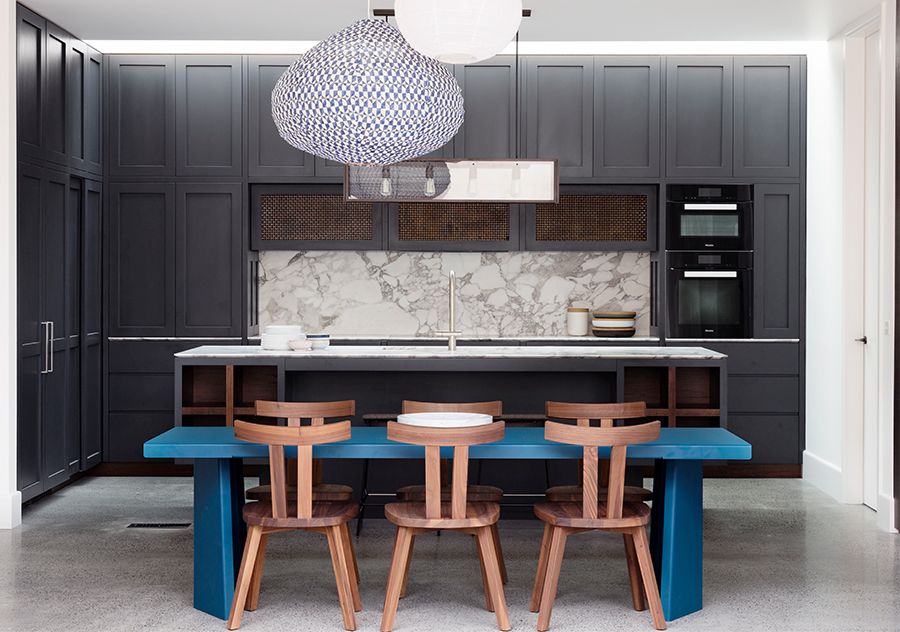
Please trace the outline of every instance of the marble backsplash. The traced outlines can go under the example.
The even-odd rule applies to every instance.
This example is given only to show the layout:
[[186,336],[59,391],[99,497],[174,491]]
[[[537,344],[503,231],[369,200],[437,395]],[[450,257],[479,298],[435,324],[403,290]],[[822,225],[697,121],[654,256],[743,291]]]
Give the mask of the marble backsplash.
[[447,274],[454,269],[458,284],[457,327],[466,336],[549,336],[565,334],[565,312],[568,305],[578,303],[596,309],[637,311],[637,336],[649,335],[650,283],[650,253],[561,253],[527,252],[487,253],[309,251],[305,252],[270,251],[260,252],[259,321],[261,328],[271,324],[300,324],[308,331],[320,331],[338,335],[428,335],[448,327]]

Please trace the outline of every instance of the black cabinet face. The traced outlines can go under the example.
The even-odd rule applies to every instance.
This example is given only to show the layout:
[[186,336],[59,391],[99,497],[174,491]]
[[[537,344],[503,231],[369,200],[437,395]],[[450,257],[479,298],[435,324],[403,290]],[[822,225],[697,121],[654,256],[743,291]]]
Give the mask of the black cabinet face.
[[754,287],[754,335],[760,338],[796,338],[800,336],[801,272],[801,220],[800,185],[757,185],[755,189],[754,220],[754,272],[756,281]]
[[46,21],[26,9],[21,5],[17,5],[17,54],[16,58],[17,76],[17,139],[20,152],[24,155],[35,157],[41,156],[42,132],[42,104],[44,89],[44,69]]
[[42,145],[48,158],[55,162],[63,164],[68,163],[67,150],[67,58],[69,53],[68,38],[65,33],[52,25],[48,25],[46,38],[45,91],[43,102],[43,126]]
[[457,158],[498,159],[516,157],[516,71],[514,58],[500,57],[476,64],[455,66],[455,72],[465,100],[465,121],[452,142],[452,154]]

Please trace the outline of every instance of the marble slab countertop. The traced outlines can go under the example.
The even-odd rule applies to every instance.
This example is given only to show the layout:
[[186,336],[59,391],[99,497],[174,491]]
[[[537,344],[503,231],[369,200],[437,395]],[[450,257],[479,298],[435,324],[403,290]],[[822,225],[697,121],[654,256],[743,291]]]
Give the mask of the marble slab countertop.
[[676,360],[723,360],[727,355],[701,347],[616,346],[554,346],[550,345],[534,346],[461,346],[451,352],[446,347],[393,345],[382,346],[370,345],[334,345],[324,350],[314,351],[280,351],[264,350],[256,346],[218,346],[208,345],[194,348],[175,354],[176,358],[184,359],[219,358],[307,358],[337,359],[378,358],[424,359],[455,358],[473,359],[482,358],[526,359],[545,358]]
[[[591,346],[604,343],[630,343],[646,344],[660,341],[660,337],[650,336],[615,337],[577,336],[561,335],[549,336],[462,336],[457,339],[459,344],[495,342],[499,347],[505,344],[515,344],[532,342],[543,343],[562,342],[570,344],[574,343]],[[438,336],[377,335],[330,335],[332,342],[338,342],[342,344],[358,341],[381,341],[406,343],[410,346],[415,346],[417,342],[446,342],[447,338]],[[259,341],[262,337],[258,335],[247,338],[252,341]]]

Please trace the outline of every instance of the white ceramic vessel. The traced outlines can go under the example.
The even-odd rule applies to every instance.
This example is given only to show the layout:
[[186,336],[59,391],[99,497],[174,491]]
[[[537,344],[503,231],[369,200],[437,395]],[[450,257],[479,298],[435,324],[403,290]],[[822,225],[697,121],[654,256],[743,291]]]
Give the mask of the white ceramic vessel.
[[397,421],[402,424],[433,428],[449,428],[470,427],[487,425],[493,422],[493,418],[489,415],[471,413],[449,412],[428,412],[424,413],[411,413],[398,415]]
[[635,325],[635,319],[620,319],[616,320],[612,319],[594,319],[591,325],[595,328],[633,328]]

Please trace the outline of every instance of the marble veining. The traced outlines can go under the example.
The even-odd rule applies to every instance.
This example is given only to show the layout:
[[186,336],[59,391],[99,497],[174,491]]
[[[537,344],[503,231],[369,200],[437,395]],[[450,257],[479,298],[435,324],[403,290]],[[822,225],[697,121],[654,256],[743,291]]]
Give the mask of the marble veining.
[[649,335],[650,285],[650,253],[619,252],[565,253],[525,252],[491,253],[311,251],[306,252],[268,251],[260,253],[259,320],[261,327],[271,324],[300,324],[308,331],[322,331],[337,335],[428,335],[447,328],[447,274],[454,269],[458,282],[457,326],[466,336],[556,336],[565,334],[565,309],[575,303],[596,309],[637,311],[637,336]]

